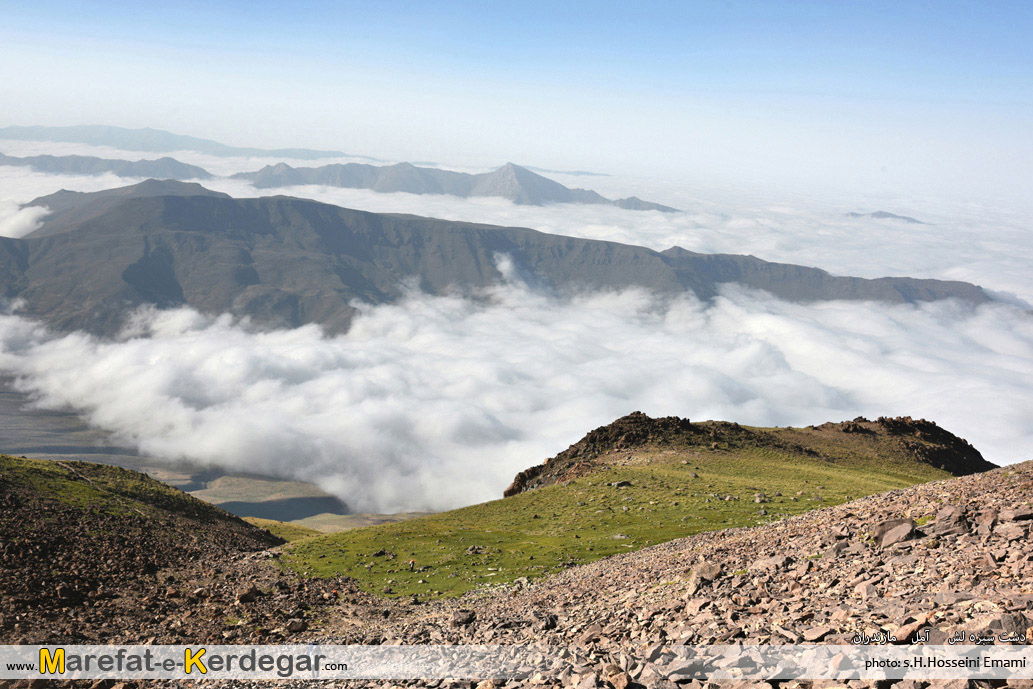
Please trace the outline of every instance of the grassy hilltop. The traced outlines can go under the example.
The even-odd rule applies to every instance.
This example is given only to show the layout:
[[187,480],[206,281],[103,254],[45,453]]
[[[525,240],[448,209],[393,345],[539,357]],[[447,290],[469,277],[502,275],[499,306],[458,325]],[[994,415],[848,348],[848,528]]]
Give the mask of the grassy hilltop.
[[[676,418],[654,419],[636,413],[589,433],[584,439],[542,465],[521,473],[507,492],[507,498],[408,521],[303,539],[289,545],[283,562],[300,573],[315,577],[349,576],[370,592],[391,596],[418,595],[421,599],[457,595],[474,589],[539,577],[563,568],[703,531],[754,525],[895,488],[992,468],[969,444],[928,422],[899,419],[864,420],[806,428],[751,428],[720,422],[692,423]],[[409,572],[409,559],[415,560],[415,571]]]

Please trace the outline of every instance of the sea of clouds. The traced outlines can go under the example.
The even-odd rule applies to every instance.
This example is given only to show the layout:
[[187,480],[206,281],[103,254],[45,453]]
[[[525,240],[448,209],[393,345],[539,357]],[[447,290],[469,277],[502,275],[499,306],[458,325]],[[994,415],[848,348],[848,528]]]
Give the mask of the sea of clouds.
[[[858,416],[903,415],[930,418],[971,441],[989,460],[1006,464],[1033,456],[1033,321],[1023,300],[1033,300],[1033,242],[1028,242],[1029,217],[1015,211],[927,201],[881,206],[882,201],[773,199],[714,190],[705,198],[659,185],[605,178],[581,178],[564,183],[590,184],[613,196],[635,194],[689,210],[676,216],[588,206],[521,207],[497,199],[463,199],[310,187],[291,188],[288,193],[359,208],[490,222],[665,248],[674,244],[700,251],[744,253],[864,276],[891,274],[971,280],[1008,296],[1004,302],[977,307],[947,302],[914,306],[848,302],[795,305],[731,286],[715,301],[703,304],[690,295],[666,300],[635,290],[562,299],[535,291],[514,275],[485,295],[432,297],[415,292],[395,306],[364,306],[349,334],[330,338],[314,327],[262,333],[226,316],[204,316],[189,310],[141,312],[131,330],[114,342],[79,334],[55,334],[14,312],[0,316],[0,365],[45,408],[69,408],[153,458],[178,459],[314,482],[359,510],[441,509],[498,497],[515,473],[552,455],[590,430],[632,410],[761,425],[803,425]],[[61,188],[92,190],[127,184],[119,178],[44,175],[19,168],[0,167],[0,233],[14,236],[32,230],[40,216],[18,205]],[[845,211],[881,209],[921,218],[925,225],[845,218]],[[241,197],[259,194],[247,183],[220,179],[207,185]]]

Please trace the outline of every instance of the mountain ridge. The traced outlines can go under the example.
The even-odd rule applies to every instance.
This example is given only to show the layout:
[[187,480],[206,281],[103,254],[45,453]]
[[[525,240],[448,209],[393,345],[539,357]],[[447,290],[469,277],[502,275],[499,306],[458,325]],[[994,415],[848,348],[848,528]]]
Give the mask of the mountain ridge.
[[43,155],[20,157],[8,156],[0,152],[0,166],[22,166],[41,172],[56,174],[75,174],[96,175],[110,172],[123,177],[137,177],[175,179],[179,180],[194,179],[208,180],[212,178],[211,174],[201,167],[187,164],[167,156],[152,160],[143,160],[131,161],[119,159],[109,159],[90,156],[68,155],[63,156]]
[[610,205],[632,210],[653,210],[667,213],[680,212],[675,208],[641,200],[636,197],[612,200],[590,190],[572,189],[523,167],[510,162],[490,172],[474,174],[418,166],[408,163],[379,166],[358,163],[332,164],[316,168],[296,168],[284,163],[269,165],[257,171],[233,174],[231,178],[251,181],[257,189],[306,184],[317,184],[347,188],[370,189],[381,193],[401,192],[417,194],[440,194],[462,197],[502,197],[521,205],[544,205],[552,203],[573,203]]
[[128,314],[139,305],[190,306],[205,313],[249,316],[262,327],[292,327],[315,322],[329,332],[346,331],[356,310],[349,302],[389,303],[405,296],[413,282],[426,294],[444,294],[456,289],[477,290],[502,283],[505,279],[497,264],[498,256],[506,256],[540,288],[565,293],[640,287],[662,295],[692,293],[704,301],[717,295],[723,283],[734,282],[789,300],[859,299],[903,303],[952,298],[980,304],[991,300],[981,288],[967,283],[906,278],[866,279],[834,276],[820,269],[766,262],[750,256],[696,254],[676,247],[663,252],[624,244],[546,234],[533,230],[353,210],[305,199],[281,196],[238,199],[185,182],[150,180],[139,184],[95,193],[61,192],[32,202],[57,207],[38,229],[19,239],[0,238],[0,295],[22,301],[25,312],[61,330],[82,329],[104,335],[116,335]]
[[[615,457],[653,445],[698,447],[715,451],[726,451],[729,446],[765,444],[787,450],[799,451],[801,444],[777,437],[777,433],[761,433],[735,423],[715,421],[696,423],[675,416],[654,418],[637,411],[591,431],[568,448],[542,463],[520,472],[502,495],[506,497],[573,479],[613,462]],[[991,470],[998,467],[987,461],[966,441],[939,427],[935,422],[907,417],[881,417],[874,421],[859,416],[851,421],[827,423],[805,429],[840,432],[860,438],[874,438],[880,434],[895,438],[902,455],[958,476]]]
[[896,220],[911,224],[927,224],[913,217],[900,215],[885,211],[879,210],[867,213],[855,212],[850,212],[845,215],[851,218],[870,218],[878,220]]
[[268,149],[232,146],[212,140],[150,128],[129,128],[105,125],[43,126],[16,126],[0,127],[0,139],[49,141],[95,145],[138,151],[165,152],[177,150],[188,150],[220,156],[260,156],[302,159],[314,159],[340,157],[353,157],[375,160],[366,156],[357,156],[340,151],[297,148]]

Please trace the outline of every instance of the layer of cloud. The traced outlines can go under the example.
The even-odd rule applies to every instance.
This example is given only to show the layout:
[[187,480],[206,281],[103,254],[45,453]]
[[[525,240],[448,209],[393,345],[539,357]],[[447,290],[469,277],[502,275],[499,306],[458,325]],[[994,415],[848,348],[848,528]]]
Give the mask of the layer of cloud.
[[23,317],[0,316],[0,369],[19,375],[19,385],[47,408],[71,408],[149,456],[198,462],[314,482],[359,510],[441,509],[498,497],[515,473],[559,451],[591,429],[638,408],[651,414],[734,420],[756,425],[803,425],[863,416],[906,415],[930,418],[973,442],[993,462],[1026,460],[1033,445],[1033,319],[1016,307],[995,304],[974,309],[947,302],[916,307],[832,302],[807,307],[776,301],[762,294],[733,290],[707,306],[689,297],[661,302],[637,290],[558,300],[513,281],[478,298],[413,296],[397,305],[366,307],[348,335],[326,339],[315,326],[260,334],[226,317],[212,319],[188,310],[140,313],[133,337],[106,343],[82,334],[53,336]]
[[29,207],[23,208],[11,202],[0,201],[0,237],[20,238],[38,228],[43,217],[49,213],[48,209],[41,207]]
[[[892,307],[859,303],[793,305],[734,289],[708,306],[689,298],[662,302],[636,291],[557,300],[513,282],[492,292],[488,301],[414,294],[400,305],[365,307],[349,335],[326,339],[316,327],[260,334],[225,317],[213,319],[188,311],[140,314],[138,336],[105,343],[80,334],[56,336],[18,315],[0,316],[0,370],[19,375],[21,386],[48,408],[70,408],[149,455],[312,481],[339,495],[357,510],[439,509],[496,497],[516,472],[554,454],[594,427],[634,410],[766,425],[796,425],[882,414],[925,416],[971,440],[992,462],[1005,463],[1029,458],[1033,439],[1033,321],[1022,308],[1001,304],[972,309],[948,303]],[[686,191],[615,177],[590,180],[610,197],[633,194],[688,209],[677,216],[589,206],[526,207],[498,199],[463,199],[313,187],[259,191],[240,181],[217,180],[207,185],[241,197],[283,192],[352,207],[530,227],[550,232],[665,248],[675,244],[697,251],[743,253],[868,277],[889,274],[965,279],[1033,302],[1033,244],[1027,241],[1030,215],[1008,209],[959,206],[948,200],[873,198],[823,201],[743,195],[720,189]],[[129,184],[118,177],[53,175],[0,166],[0,234],[17,237],[32,229],[40,211],[19,210],[19,204],[62,188],[91,191]],[[878,209],[919,217],[929,225],[910,225],[844,217],[845,211]],[[574,186],[585,179],[559,179]]]

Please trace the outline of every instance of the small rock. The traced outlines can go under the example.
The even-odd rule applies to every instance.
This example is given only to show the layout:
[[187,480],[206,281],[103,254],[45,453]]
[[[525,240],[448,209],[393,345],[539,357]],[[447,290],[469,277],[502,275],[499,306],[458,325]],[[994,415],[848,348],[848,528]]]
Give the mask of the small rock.
[[907,519],[890,519],[882,522],[875,527],[874,537],[877,543],[882,547],[887,547],[905,541],[914,537],[916,524],[913,520]]
[[1033,508],[1015,508],[1001,511],[998,516],[999,521],[1016,521],[1033,520]]
[[472,611],[466,610],[459,610],[453,614],[451,622],[453,627],[460,627],[465,626],[474,622],[476,618],[476,614]]
[[713,563],[701,563],[692,568],[692,573],[700,580],[706,582],[711,582],[721,576],[722,570],[720,565]]
[[262,595],[262,592],[256,587],[252,586],[237,593],[234,601],[238,604],[244,604],[252,602],[258,597]]
[[878,590],[875,585],[869,582],[864,582],[857,585],[854,590],[855,595],[865,600],[878,597]]
[[590,673],[583,678],[577,685],[577,689],[596,689],[598,685],[598,675],[595,673]]
[[1024,538],[1026,534],[1026,530],[1023,525],[1012,522],[1013,523],[999,524],[993,531],[994,535],[1007,540],[1012,541],[1018,540]]
[[608,681],[614,689],[626,689],[633,684],[631,676],[626,672],[620,672],[609,677],[608,676]]
[[832,628],[825,626],[814,626],[803,631],[802,636],[807,641],[814,642],[822,640],[826,636],[834,631]]

